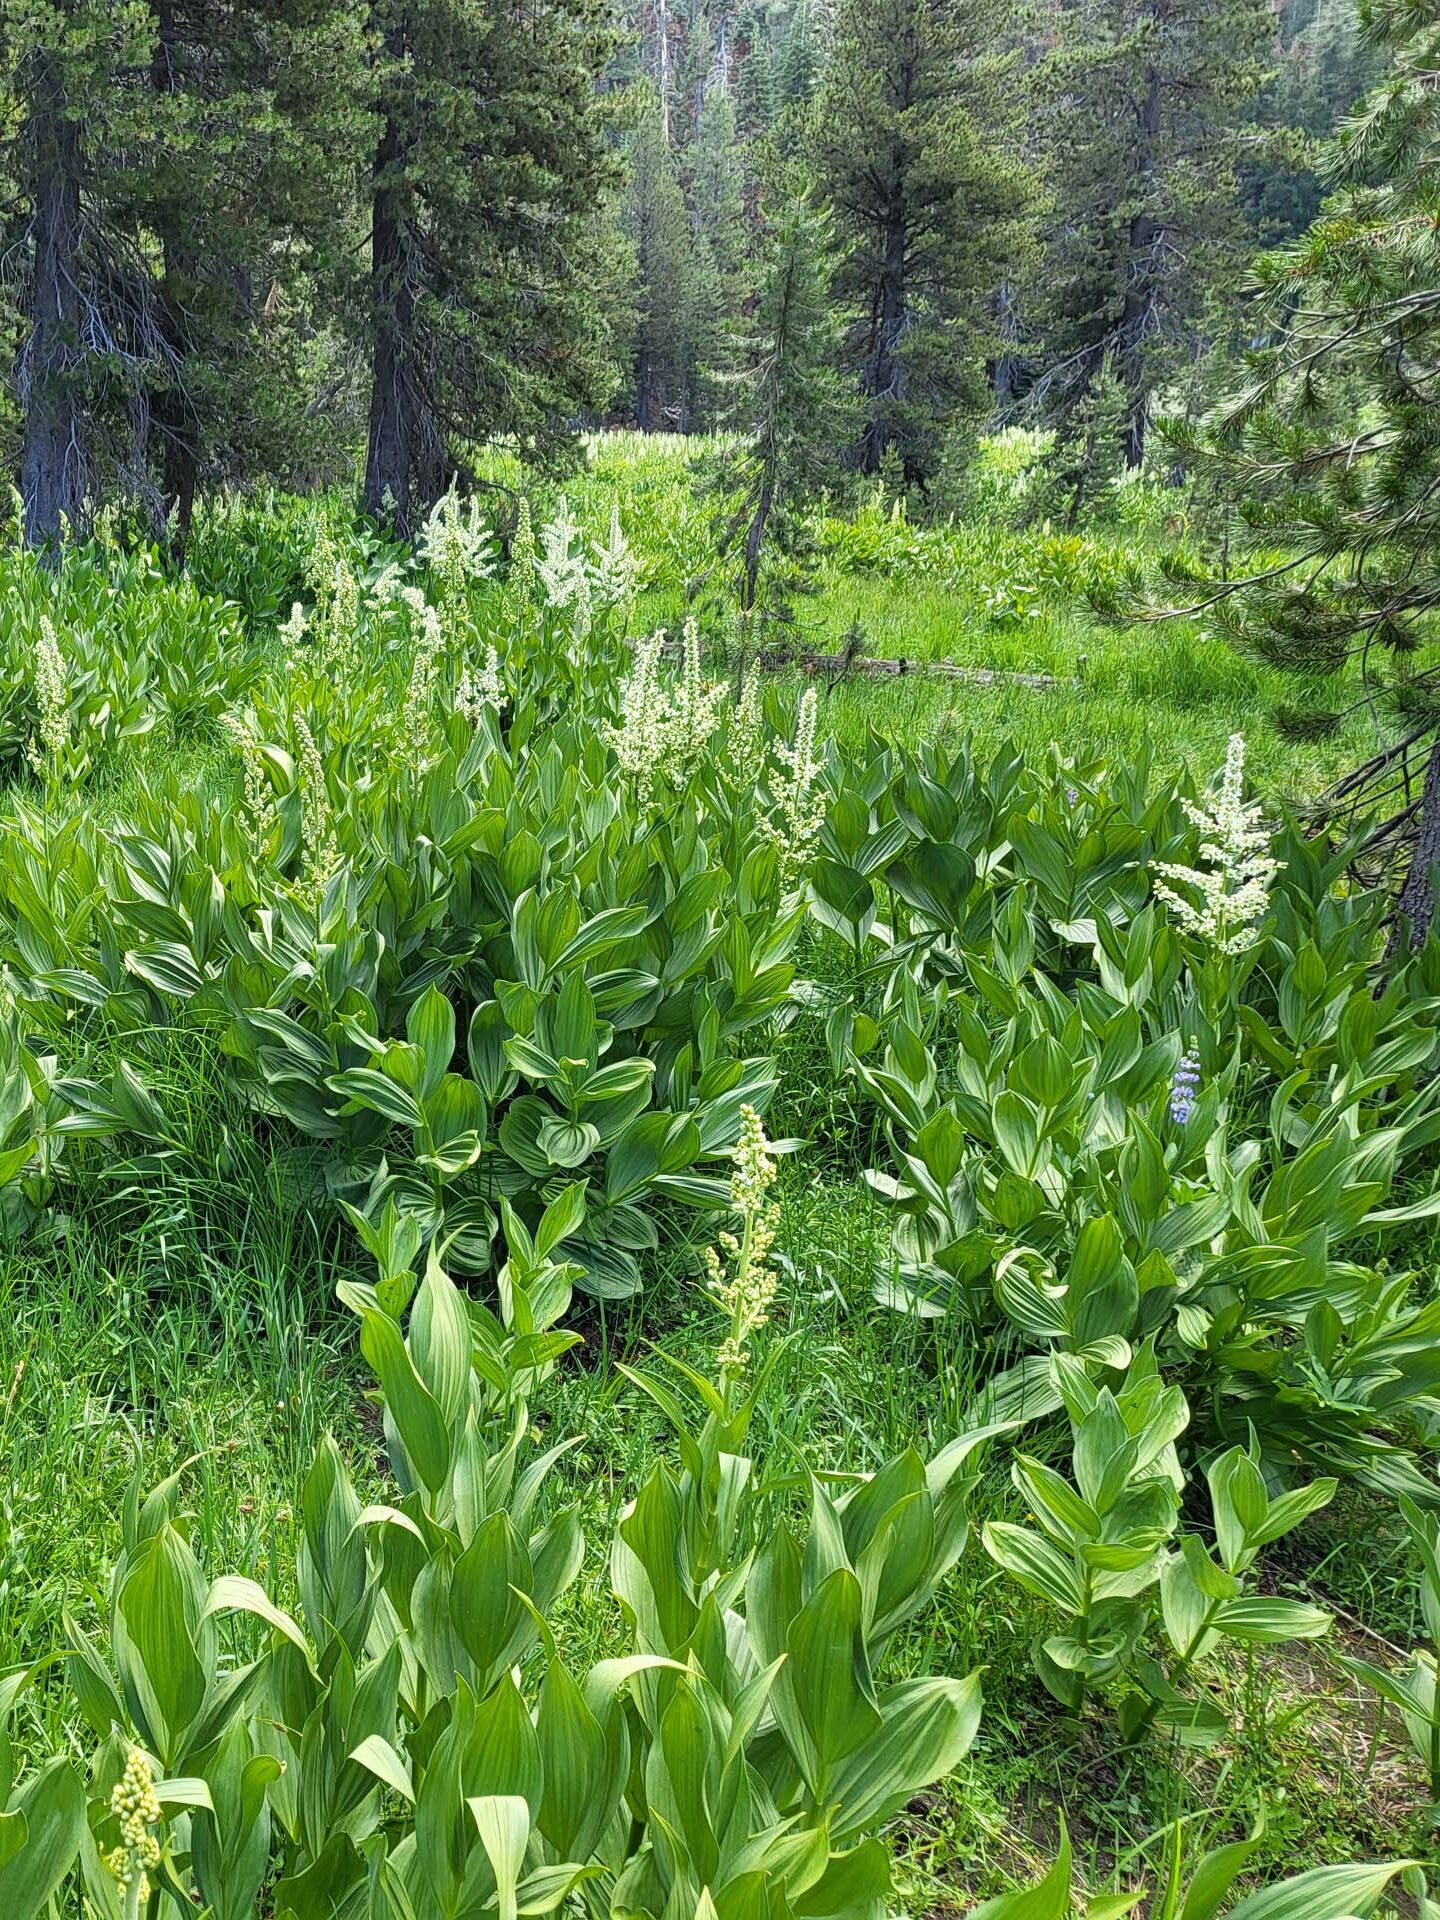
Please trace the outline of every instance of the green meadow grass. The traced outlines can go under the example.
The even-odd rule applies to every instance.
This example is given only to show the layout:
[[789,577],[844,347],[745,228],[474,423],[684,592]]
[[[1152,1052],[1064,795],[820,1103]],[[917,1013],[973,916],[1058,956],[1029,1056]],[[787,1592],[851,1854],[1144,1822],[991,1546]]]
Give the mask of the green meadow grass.
[[[985,604],[992,588],[1029,577],[1045,531],[983,528],[953,536],[959,576],[938,580],[924,558],[905,570],[886,573],[845,566],[843,545],[827,553],[812,591],[795,598],[794,647],[797,653],[835,654],[856,632],[868,657],[923,665],[941,660],[1001,677],[987,681],[941,678],[918,671],[895,677],[854,673],[825,692],[824,724],[842,745],[858,742],[871,727],[907,740],[972,738],[982,755],[1009,740],[1028,753],[1053,743],[1076,757],[1148,758],[1162,774],[1186,764],[1203,777],[1220,764],[1232,733],[1245,733],[1251,779],[1272,800],[1299,803],[1319,793],[1376,745],[1374,721],[1358,713],[1324,741],[1297,741],[1280,733],[1274,715],[1292,689],[1281,674],[1237,652],[1189,618],[1117,625],[1099,620],[1082,594],[1041,584],[1032,616],[995,618]],[[601,531],[617,506],[626,532],[646,558],[652,583],[635,609],[637,628],[678,628],[688,610],[686,584],[702,567],[710,531],[703,507],[690,493],[685,448],[663,436],[601,435],[591,442],[591,466],[566,492],[580,523]],[[1126,552],[1128,535],[1111,527],[1089,536],[1099,554]],[[1055,685],[1037,689],[1023,677],[1051,675]],[[1343,707],[1343,693],[1329,686],[1323,696]]]

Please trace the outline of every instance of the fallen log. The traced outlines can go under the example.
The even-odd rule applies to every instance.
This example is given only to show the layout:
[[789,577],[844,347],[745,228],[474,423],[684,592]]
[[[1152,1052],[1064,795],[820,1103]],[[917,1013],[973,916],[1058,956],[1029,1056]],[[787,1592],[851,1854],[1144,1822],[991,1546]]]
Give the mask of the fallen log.
[[1081,682],[1073,677],[969,666],[948,659],[934,660],[887,659],[858,654],[823,654],[809,651],[795,655],[760,653],[758,662],[765,670],[792,670],[836,681],[851,673],[880,677],[901,677],[909,675],[955,679],[979,686],[1010,684],[1036,690],[1078,690]]
[[[946,659],[877,658],[852,649],[827,654],[809,649],[796,650],[764,649],[749,658],[751,663],[768,672],[792,671],[835,683],[851,674],[896,678],[912,675],[959,680],[976,686],[1009,685],[1040,691],[1078,691],[1083,683],[1079,677],[971,666]],[[668,656],[677,658],[680,648],[678,640],[669,639],[662,650]],[[1085,660],[1082,654],[1079,663],[1083,668]]]

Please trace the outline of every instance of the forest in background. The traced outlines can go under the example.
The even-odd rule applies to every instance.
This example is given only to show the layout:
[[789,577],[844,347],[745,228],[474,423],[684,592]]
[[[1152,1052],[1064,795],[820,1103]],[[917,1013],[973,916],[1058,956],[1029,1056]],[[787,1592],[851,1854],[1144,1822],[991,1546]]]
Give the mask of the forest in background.
[[1142,457],[1156,406],[1190,408],[1254,330],[1244,288],[1253,252],[1300,236],[1320,208],[1319,149],[1383,64],[1361,41],[1353,0],[878,0],[798,0],[798,5],[650,0],[620,16],[591,0],[508,6],[496,0],[124,0],[121,6],[6,0],[0,10],[0,361],[13,371],[0,404],[0,467],[20,480],[33,533],[83,526],[89,505],[119,497],[182,543],[197,490],[271,483],[300,490],[361,478],[367,508],[406,529],[467,466],[467,450],[507,436],[543,462],[566,458],[582,423],[699,433],[743,422],[758,310],[778,253],[800,249],[826,294],[835,473],[888,469],[930,508],[956,505],[977,430],[1000,422],[1052,431],[1078,494]]

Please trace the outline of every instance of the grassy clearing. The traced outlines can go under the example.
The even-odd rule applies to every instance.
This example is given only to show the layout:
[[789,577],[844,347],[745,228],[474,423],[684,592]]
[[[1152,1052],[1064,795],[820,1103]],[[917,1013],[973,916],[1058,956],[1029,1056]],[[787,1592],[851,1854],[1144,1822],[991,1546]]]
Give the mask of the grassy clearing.
[[[826,694],[826,724],[842,742],[855,742],[871,727],[911,740],[973,738],[982,756],[1007,741],[1030,753],[1056,742],[1068,754],[1149,761],[1163,774],[1187,764],[1202,773],[1221,763],[1231,733],[1246,733],[1253,778],[1275,798],[1297,801],[1322,789],[1375,745],[1373,722],[1357,714],[1327,741],[1296,741],[1280,734],[1272,719],[1286,692],[1284,676],[1235,652],[1193,620],[1117,626],[1097,619],[1082,589],[1088,572],[1121,565],[1136,549],[1170,537],[1163,531],[1115,528],[1071,535],[1055,529],[958,528],[919,536],[885,511],[870,514],[867,540],[824,544],[815,590],[796,601],[797,646],[817,653],[837,652],[857,630],[870,657],[921,663],[943,660],[998,675],[1053,675],[1057,685],[1042,691],[1021,683],[852,677]],[[704,511],[687,495],[687,459],[662,440],[619,435],[595,439],[590,470],[569,494],[582,523],[603,528],[614,504],[647,561],[651,584],[636,610],[639,624],[676,627],[686,615],[688,583],[709,544]]]

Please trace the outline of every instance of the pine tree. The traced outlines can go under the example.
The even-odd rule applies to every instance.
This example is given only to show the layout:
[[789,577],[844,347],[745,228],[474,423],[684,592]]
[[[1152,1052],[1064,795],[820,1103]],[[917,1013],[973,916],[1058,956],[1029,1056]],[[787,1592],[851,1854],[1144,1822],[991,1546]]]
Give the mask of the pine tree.
[[798,0],[782,42],[777,78],[778,102],[781,108],[803,106],[815,96],[822,78],[823,51],[816,24],[811,0]]
[[689,155],[691,174],[690,196],[696,227],[707,241],[718,273],[729,291],[728,304],[737,303],[738,281],[746,249],[745,172],[739,144],[736,108],[727,86],[713,76],[704,93],[695,141]]
[[1207,288],[1238,278],[1245,242],[1236,186],[1245,112],[1264,75],[1263,59],[1274,31],[1269,0],[1105,0],[1048,0],[1051,46],[1035,75],[1043,163],[1053,207],[1032,322],[1041,340],[1031,403],[1065,435],[1072,411],[1108,368],[1128,394],[1122,445],[1127,466],[1140,465],[1155,399],[1194,347]]
[[834,473],[836,457],[855,427],[854,394],[836,367],[842,337],[829,290],[834,261],[830,216],[813,203],[809,182],[793,166],[781,172],[767,198],[762,266],[753,323],[744,347],[745,368],[737,380],[732,422],[743,438],[739,450],[727,449],[716,463],[712,483],[719,502],[717,521],[719,560],[748,628],[757,613],[769,620],[788,617],[790,597],[804,583],[809,510]]
[[[1195,600],[1235,643],[1296,674],[1297,697],[1281,721],[1315,735],[1338,724],[1335,675],[1358,666],[1344,691],[1393,715],[1396,737],[1331,796],[1337,811],[1385,814],[1367,835],[1369,855],[1394,861],[1404,876],[1398,906],[1416,935],[1431,925],[1440,870],[1440,673],[1425,651],[1440,613],[1440,129],[1440,0],[1369,0],[1368,31],[1391,50],[1393,71],[1340,137],[1335,154],[1341,189],[1300,245],[1260,261],[1273,342],[1252,356],[1249,384],[1197,432],[1169,428],[1185,453],[1225,485],[1257,550],[1254,568],[1236,579],[1202,581]],[[1171,574],[1194,593],[1194,574],[1172,562]]]
[[[143,453],[143,392],[148,374],[166,355],[152,277],[130,234],[116,232],[106,215],[106,155],[127,145],[133,133],[134,77],[148,68],[150,12],[142,0],[0,0],[0,138],[7,147],[4,170],[16,181],[18,209],[7,260],[17,269],[20,336],[16,384],[21,419],[20,482],[26,539],[42,546],[84,526],[110,461],[135,464]],[[129,429],[121,440],[113,433],[117,422]]]
[[363,71],[359,12],[345,0],[254,0],[242,9],[225,0],[151,0],[150,58],[137,117],[145,129],[132,154],[113,157],[108,172],[112,219],[152,239],[158,259],[157,310],[166,348],[148,396],[148,432],[157,516],[168,521],[177,550],[182,551],[202,467],[216,478],[249,479],[274,468],[273,422],[303,414],[306,400],[295,335],[277,317],[314,267],[350,241],[355,208],[349,192],[364,131],[358,93]]
[[1280,6],[1272,77],[1255,102],[1250,116],[1267,136],[1257,153],[1241,162],[1240,198],[1251,232],[1268,248],[1299,238],[1319,214],[1324,192],[1320,171],[1324,149],[1343,117],[1378,79],[1383,66],[1360,33],[1357,0],[1287,0]]
[[349,214],[359,124],[345,103],[359,70],[361,18],[352,0],[133,0],[105,8],[84,0],[60,7],[0,0],[0,110],[0,167],[16,184],[18,218],[4,251],[18,295],[17,391],[22,413],[21,480],[29,538],[51,542],[65,525],[78,530],[102,493],[137,503],[157,527],[170,518],[180,545],[200,474],[249,479],[267,470],[306,412],[296,329],[284,319],[282,286],[308,294],[318,233],[337,246]]
[[595,292],[595,204],[610,176],[597,78],[609,48],[605,20],[587,0],[371,0],[371,24],[378,44],[374,80],[378,132],[370,182],[370,345],[372,386],[364,497],[367,510],[406,532],[462,464],[463,444],[506,433],[539,458],[568,446],[575,413],[603,401],[612,377]]
[[678,78],[671,124],[671,139],[678,149],[690,148],[699,139],[701,121],[714,65],[715,39],[708,11],[703,4],[692,5],[685,28],[683,53],[678,63]]
[[776,53],[772,45],[768,15],[765,7],[752,1],[739,16],[736,30],[742,53],[738,65],[737,96],[737,119],[742,136],[751,139],[762,137],[773,125],[777,111]]
[[634,253],[636,280],[636,321],[633,348],[635,422],[645,431],[683,430],[688,424],[695,360],[692,330],[696,307],[696,263],[693,231],[674,162],[655,103],[645,105],[629,140],[629,169],[622,223]]
[[982,403],[985,363],[994,328],[993,292],[1021,244],[1031,185],[1012,152],[1013,85],[1004,60],[991,56],[1003,18],[979,0],[843,0],[821,102],[817,147],[822,191],[834,206],[842,256],[836,287],[853,315],[849,352],[868,405],[859,458],[865,471],[877,471],[893,447],[910,482],[921,482],[933,468],[946,430]]

